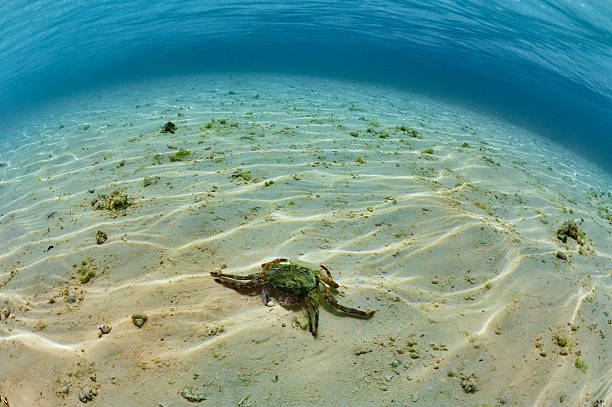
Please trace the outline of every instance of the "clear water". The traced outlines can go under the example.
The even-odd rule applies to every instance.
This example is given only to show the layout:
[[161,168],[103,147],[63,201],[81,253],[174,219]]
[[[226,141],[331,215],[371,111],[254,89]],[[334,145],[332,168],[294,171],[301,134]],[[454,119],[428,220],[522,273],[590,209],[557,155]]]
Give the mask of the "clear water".
[[[612,401],[612,375],[609,358],[612,269],[612,7],[607,2],[483,1],[263,2],[13,1],[0,6],[0,406],[79,406],[89,399],[96,405],[195,405],[188,398],[205,395],[204,406],[340,406],[609,405]],[[321,299],[318,336],[311,335],[305,308],[284,306],[284,292],[263,304],[259,285],[250,294],[214,281],[211,270],[239,276],[262,272],[262,264],[281,257],[315,269],[325,264],[340,287],[331,294],[344,306],[377,312],[368,320],[337,311],[329,299]],[[107,206],[105,196],[127,196],[128,207]],[[568,221],[585,233],[567,237]],[[174,133],[161,131],[168,120],[177,125]]]
[[320,1],[264,1],[255,3],[232,1],[168,1],[151,3],[147,1],[39,1],[13,0],[2,4],[0,18],[0,104],[4,111],[37,103],[67,92],[145,76],[207,71],[272,72],[289,72],[357,79],[409,88],[478,106],[536,128],[542,133],[610,167],[612,119],[612,8],[606,0],[576,1],[372,1],[364,2]]

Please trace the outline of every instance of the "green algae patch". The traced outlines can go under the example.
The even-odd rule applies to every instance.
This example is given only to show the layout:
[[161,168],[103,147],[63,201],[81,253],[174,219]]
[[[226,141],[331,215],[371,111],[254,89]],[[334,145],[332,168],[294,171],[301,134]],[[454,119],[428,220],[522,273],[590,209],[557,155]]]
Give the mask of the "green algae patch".
[[180,148],[175,154],[171,154],[169,158],[171,162],[183,161],[191,156],[192,152],[189,150],[185,150],[184,148]]
[[420,133],[416,130],[403,125],[402,126],[398,126],[394,129],[401,132],[405,135],[415,138],[421,138]]
[[588,366],[582,359],[578,358],[575,361],[574,366],[579,370],[584,373],[586,373]]
[[87,284],[90,280],[96,276],[95,266],[92,263],[94,258],[88,258],[87,260],[83,260],[81,264],[79,271],[79,281],[83,284]]
[[85,284],[89,282],[96,274],[92,267],[89,265],[82,265],[79,272],[80,272],[80,278],[81,283]]
[[252,180],[253,178],[252,173],[249,171],[236,171],[230,176],[234,179],[240,179],[246,182],[248,182]]
[[567,348],[571,353],[573,345],[573,344],[572,340],[568,338],[555,335],[554,338],[555,342],[558,346],[562,348]]

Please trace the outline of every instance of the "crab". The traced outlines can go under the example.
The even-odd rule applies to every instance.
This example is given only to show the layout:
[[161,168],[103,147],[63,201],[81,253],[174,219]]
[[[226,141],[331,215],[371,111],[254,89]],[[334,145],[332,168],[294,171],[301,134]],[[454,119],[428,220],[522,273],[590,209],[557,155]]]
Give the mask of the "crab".
[[322,270],[314,270],[305,266],[294,263],[284,258],[279,258],[261,265],[264,271],[244,276],[224,274],[219,268],[210,273],[216,281],[236,289],[262,289],[262,299],[266,305],[271,292],[281,293],[280,303],[283,305],[292,306],[304,303],[308,315],[309,329],[313,336],[318,336],[319,304],[320,295],[324,297],[330,305],[348,314],[371,319],[375,311],[363,311],[342,305],[337,302],[333,293],[339,286],[333,279],[330,271],[325,265],[320,265]]

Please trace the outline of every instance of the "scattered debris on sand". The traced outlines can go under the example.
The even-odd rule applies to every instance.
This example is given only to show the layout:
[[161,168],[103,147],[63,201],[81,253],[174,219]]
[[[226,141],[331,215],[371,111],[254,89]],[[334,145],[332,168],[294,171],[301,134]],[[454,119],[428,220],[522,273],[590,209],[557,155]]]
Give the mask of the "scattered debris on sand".
[[96,236],[96,242],[99,246],[100,245],[106,242],[108,238],[107,234],[103,231],[102,230],[98,230]]
[[130,199],[127,194],[116,188],[110,195],[103,194],[99,194],[97,198],[92,201],[91,204],[94,210],[101,210],[105,209],[111,211],[121,210],[128,208],[132,204]]
[[206,400],[206,395],[203,393],[198,393],[193,390],[193,388],[185,388],[180,393],[182,397],[191,402],[198,402]]
[[575,221],[569,220],[571,221],[565,221],[562,226],[558,229],[556,233],[558,239],[562,241],[563,243],[567,243],[567,238],[569,237],[575,240],[579,245],[583,246],[585,243],[585,233],[583,232]]

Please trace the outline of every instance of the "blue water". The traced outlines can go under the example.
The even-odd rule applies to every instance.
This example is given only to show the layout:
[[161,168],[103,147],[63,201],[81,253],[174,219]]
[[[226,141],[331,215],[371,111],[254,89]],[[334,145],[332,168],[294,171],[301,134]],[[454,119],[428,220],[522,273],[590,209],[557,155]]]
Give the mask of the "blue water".
[[139,78],[197,72],[284,72],[343,78],[406,88],[500,115],[582,153],[604,167],[612,168],[612,3],[605,0],[565,1],[523,0],[453,1],[262,1],[253,3],[236,1],[177,1],[113,0],[99,1],[5,0],[0,7],[0,121],[7,123],[18,113],[30,111],[39,104],[73,92]]

